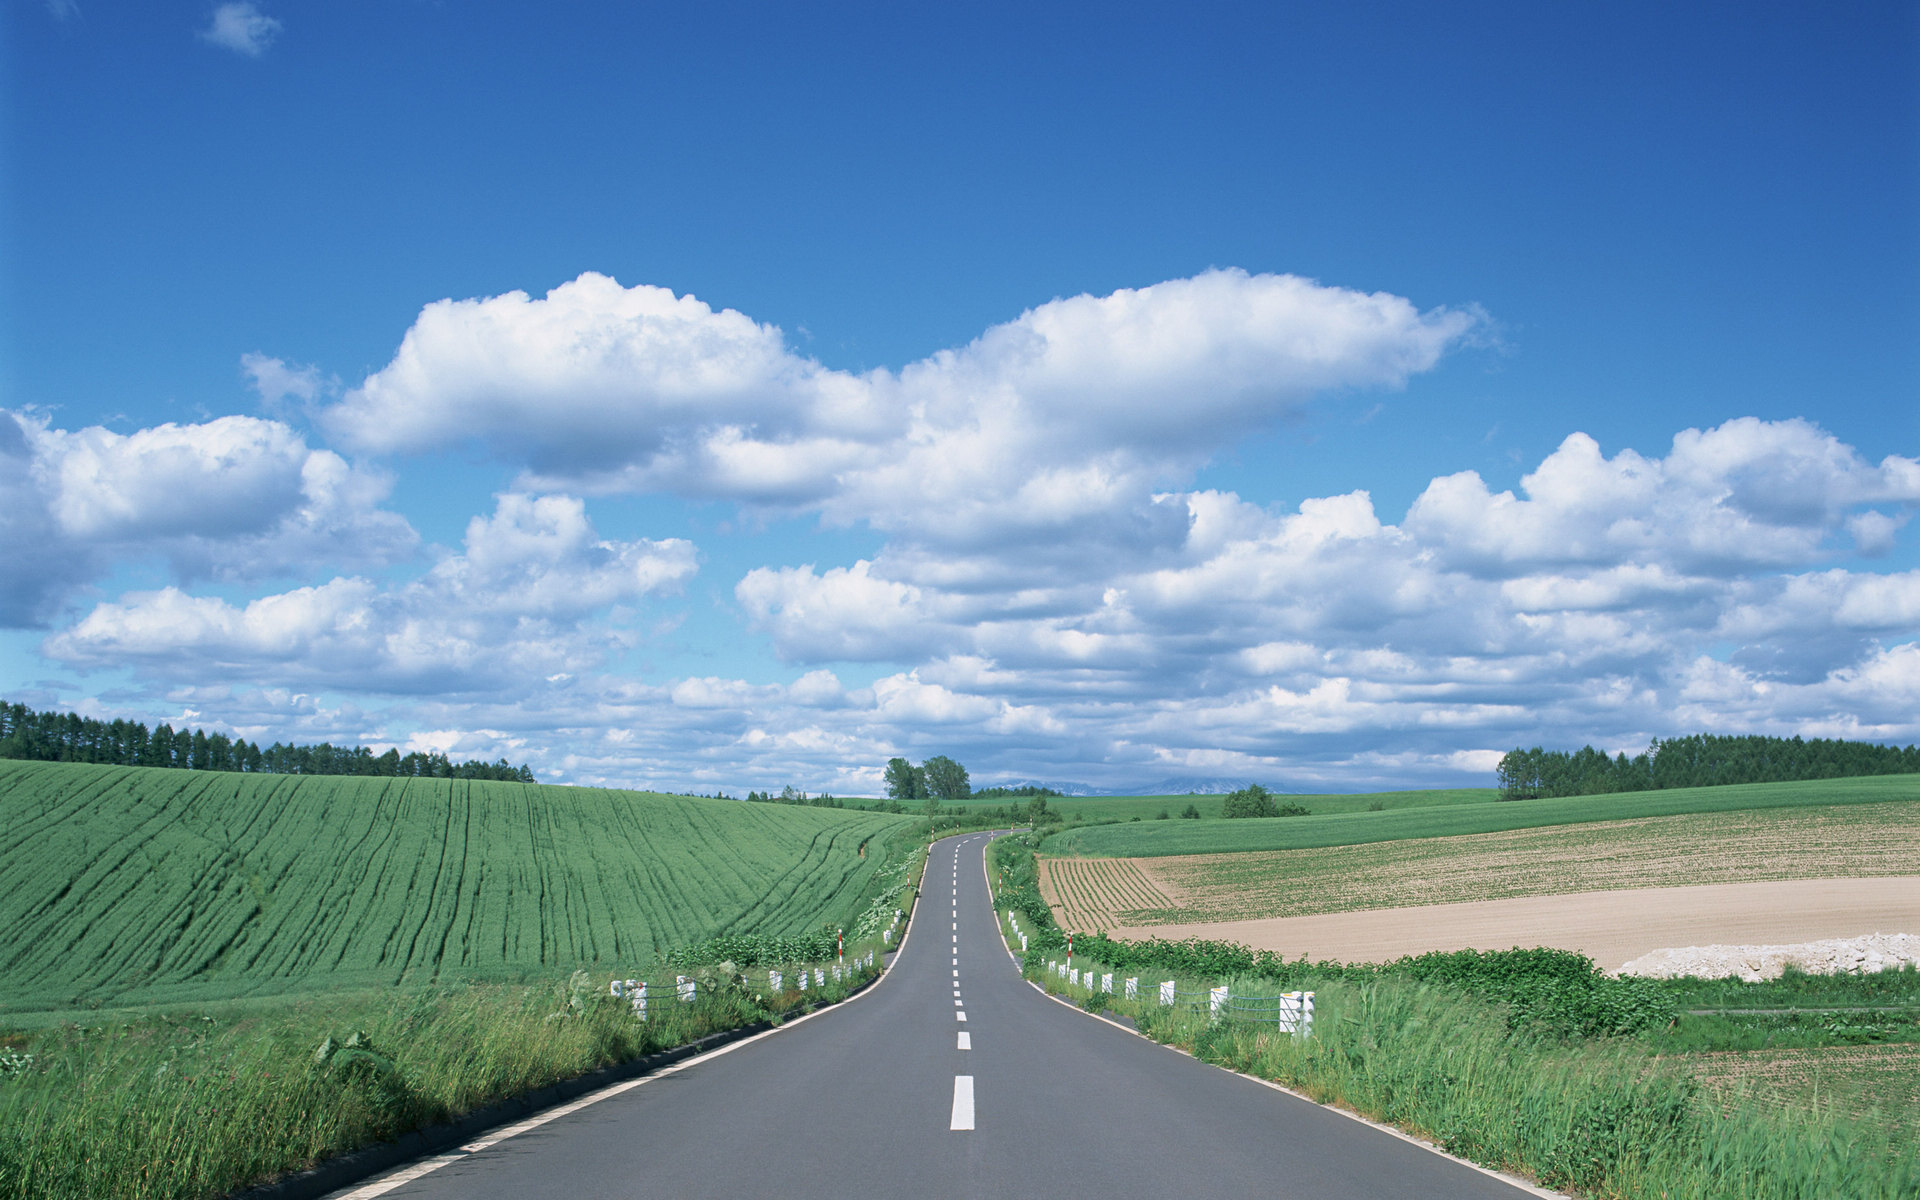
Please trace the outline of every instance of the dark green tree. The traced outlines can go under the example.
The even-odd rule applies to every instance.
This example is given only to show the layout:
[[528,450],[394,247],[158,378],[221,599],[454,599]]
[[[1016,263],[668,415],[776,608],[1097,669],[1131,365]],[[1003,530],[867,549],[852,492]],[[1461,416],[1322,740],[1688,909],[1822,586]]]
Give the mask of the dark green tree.
[[1278,816],[1278,805],[1271,793],[1260,784],[1255,783],[1231,793],[1225,798],[1221,814],[1222,818],[1253,818]]
[[968,799],[971,793],[968,773],[962,765],[949,757],[942,755],[928,759],[921,767],[928,792],[942,801],[954,803]]
[[888,798],[898,800],[913,800],[925,798],[928,793],[924,773],[900,756],[889,760],[884,773]]

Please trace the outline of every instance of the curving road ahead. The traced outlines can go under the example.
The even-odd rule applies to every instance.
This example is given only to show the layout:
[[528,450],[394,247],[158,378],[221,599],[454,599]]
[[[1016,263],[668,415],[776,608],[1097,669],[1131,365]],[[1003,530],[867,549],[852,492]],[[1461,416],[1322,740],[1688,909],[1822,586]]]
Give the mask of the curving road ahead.
[[1537,1195],[1329,1110],[1178,1054],[1044,997],[1023,980],[1000,942],[982,863],[987,835],[977,833],[936,842],[910,931],[890,972],[866,994],[790,1026],[567,1105],[510,1137],[498,1135],[333,1195],[339,1200],[440,1198],[757,1197],[834,1200],[865,1193],[922,1197],[1169,1197],[1252,1195],[1350,1200],[1508,1198]]

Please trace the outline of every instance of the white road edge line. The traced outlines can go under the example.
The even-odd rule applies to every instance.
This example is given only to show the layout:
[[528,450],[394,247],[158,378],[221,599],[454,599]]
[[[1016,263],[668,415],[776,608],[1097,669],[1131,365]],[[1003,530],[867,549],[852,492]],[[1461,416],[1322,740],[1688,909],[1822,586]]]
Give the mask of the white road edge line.
[[[654,1081],[664,1078],[796,1027],[818,1016],[836,1011],[877,991],[890,975],[894,964],[888,963],[874,983],[861,992],[825,1008],[808,1013],[761,1032],[670,1065],[635,1079],[613,1084],[574,1101],[499,1130],[482,1139],[461,1145],[458,1153],[449,1153],[394,1169],[357,1188],[328,1194],[338,1200],[372,1200],[434,1171],[545,1124]],[[896,964],[915,925],[910,916],[895,956]],[[965,1021],[965,1013],[958,1013],[959,1020]]]
[[970,1131],[975,1128],[974,1079],[969,1074],[954,1077],[954,1087],[950,1131]]

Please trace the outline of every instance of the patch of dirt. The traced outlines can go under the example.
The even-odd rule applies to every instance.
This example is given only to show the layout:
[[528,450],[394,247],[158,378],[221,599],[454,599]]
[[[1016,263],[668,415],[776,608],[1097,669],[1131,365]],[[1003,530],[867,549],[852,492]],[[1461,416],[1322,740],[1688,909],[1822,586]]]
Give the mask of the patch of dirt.
[[1725,944],[1777,944],[1859,936],[1879,930],[1920,931],[1920,874],[1877,878],[1787,880],[1680,887],[1649,887],[1236,921],[1145,924],[1113,929],[1114,936],[1132,939],[1197,937],[1243,943],[1291,957],[1377,963],[1427,951],[1547,946],[1587,953],[1603,969],[1613,970],[1652,951],[1674,946]]

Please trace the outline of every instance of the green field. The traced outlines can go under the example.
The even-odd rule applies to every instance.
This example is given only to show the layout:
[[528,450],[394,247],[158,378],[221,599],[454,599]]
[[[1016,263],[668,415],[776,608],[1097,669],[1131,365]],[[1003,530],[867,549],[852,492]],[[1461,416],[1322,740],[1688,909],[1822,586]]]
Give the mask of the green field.
[[1330,811],[1313,803],[1318,797],[1290,798],[1315,811],[1310,816],[1229,820],[1131,821],[1064,830],[1046,839],[1041,852],[1056,855],[1132,857],[1301,849],[1481,833],[1588,822],[1697,813],[1826,805],[1870,804],[1920,799],[1920,774],[1831,780],[1737,785],[1517,801],[1474,800],[1460,791],[1396,794],[1408,798],[1425,794],[1445,798],[1430,804],[1408,803],[1378,811]]
[[[1163,814],[1175,820],[1190,804],[1206,819],[1218,818],[1225,799],[1223,795],[1174,794],[1145,796],[1046,796],[1048,812],[1062,816],[1068,823],[1154,821]],[[1499,792],[1494,788],[1420,790],[1354,794],[1275,794],[1279,802],[1300,804],[1315,814],[1336,814],[1493,801]],[[995,813],[1010,805],[1025,810],[1026,797],[978,799],[959,804],[941,803],[942,814],[962,811],[973,814]]]
[[473,781],[260,775],[0,761],[0,1020],[17,1025],[26,1014],[263,996],[435,978],[514,979],[596,965],[605,972],[646,965],[668,948],[720,933],[792,934],[855,917],[883,868],[918,845],[913,819],[870,812],[671,797],[634,792]]

